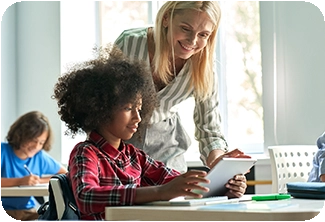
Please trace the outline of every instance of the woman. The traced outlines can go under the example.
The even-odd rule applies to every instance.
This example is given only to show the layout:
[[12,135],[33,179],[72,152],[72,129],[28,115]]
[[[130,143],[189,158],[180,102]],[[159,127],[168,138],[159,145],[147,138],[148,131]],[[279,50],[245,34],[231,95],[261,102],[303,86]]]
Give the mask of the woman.
[[[66,169],[46,152],[51,149],[53,136],[50,124],[47,118],[41,113],[37,111],[33,111],[25,114],[20,117],[12,124],[6,137],[8,143],[1,143],[1,187],[7,187],[25,185],[35,185],[41,183],[48,183],[50,178],[51,177],[42,175],[50,175],[62,173],[67,173]],[[5,209],[8,215],[18,220],[33,220],[37,219],[39,215],[36,211],[36,199],[32,196],[27,197],[2,197],[1,199],[3,208]]]
[[[185,173],[187,167],[183,155],[190,145],[190,140],[181,123],[177,110],[177,105],[190,97],[194,96],[195,104],[193,119],[195,124],[195,136],[199,143],[200,157],[204,164],[211,168],[228,152],[227,143],[220,129],[220,117],[218,109],[217,83],[214,71],[214,62],[213,57],[221,13],[217,2],[207,1],[168,1],[160,9],[156,17],[155,27],[131,29],[125,31],[117,38],[116,43],[126,55],[133,59],[144,60],[152,72],[152,78],[158,93],[159,107],[154,111],[148,128],[140,143],[133,137],[129,142],[142,149],[155,159],[165,162],[170,167]],[[244,155],[240,152],[238,157]]]

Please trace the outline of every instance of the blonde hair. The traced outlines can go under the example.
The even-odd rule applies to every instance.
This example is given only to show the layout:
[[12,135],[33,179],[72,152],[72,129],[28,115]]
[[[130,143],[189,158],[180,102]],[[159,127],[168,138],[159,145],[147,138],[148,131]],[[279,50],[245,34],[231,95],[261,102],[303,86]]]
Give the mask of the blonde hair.
[[[170,48],[167,39],[167,30],[163,25],[163,20],[166,13],[170,18],[170,23],[172,23],[172,19],[179,11],[187,9],[193,9],[202,12],[206,12],[215,25],[206,45],[200,52],[193,55],[190,57],[191,63],[190,68],[192,72],[191,81],[191,85],[194,89],[194,93],[197,99],[202,101],[208,98],[212,94],[214,83],[214,76],[213,63],[214,51],[216,43],[216,37],[219,25],[221,14],[220,8],[217,2],[211,1],[168,1],[160,8],[157,14],[154,31],[155,47],[155,53],[153,58],[154,72],[165,84],[169,84],[171,77],[175,75],[171,72],[169,64]],[[172,50],[172,55],[174,56],[173,48]]]

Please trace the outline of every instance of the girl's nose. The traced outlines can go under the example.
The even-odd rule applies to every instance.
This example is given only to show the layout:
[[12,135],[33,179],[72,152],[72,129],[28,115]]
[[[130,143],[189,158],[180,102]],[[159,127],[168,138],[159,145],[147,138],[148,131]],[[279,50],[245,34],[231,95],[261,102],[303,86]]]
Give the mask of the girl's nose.
[[139,123],[141,121],[141,117],[140,112],[139,110],[134,110],[133,115],[133,119],[137,120]]

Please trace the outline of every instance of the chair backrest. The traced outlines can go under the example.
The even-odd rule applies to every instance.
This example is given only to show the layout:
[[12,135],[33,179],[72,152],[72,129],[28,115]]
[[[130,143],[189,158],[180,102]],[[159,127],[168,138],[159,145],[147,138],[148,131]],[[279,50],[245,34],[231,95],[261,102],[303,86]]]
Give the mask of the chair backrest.
[[49,185],[49,200],[40,206],[37,212],[40,215],[38,219],[41,220],[80,220],[81,216],[80,212],[77,206],[73,193],[72,189],[66,174],[56,174],[51,177]]
[[57,215],[58,220],[61,220],[64,213],[65,207],[65,203],[63,197],[63,195],[60,182],[58,178],[52,178],[51,177],[50,182],[52,189],[54,197],[56,209]]
[[270,156],[272,175],[272,193],[287,193],[286,183],[291,182],[307,182],[309,174],[312,168],[312,162],[314,154],[317,152],[318,148],[316,145],[281,145],[279,146],[269,146],[268,149]]

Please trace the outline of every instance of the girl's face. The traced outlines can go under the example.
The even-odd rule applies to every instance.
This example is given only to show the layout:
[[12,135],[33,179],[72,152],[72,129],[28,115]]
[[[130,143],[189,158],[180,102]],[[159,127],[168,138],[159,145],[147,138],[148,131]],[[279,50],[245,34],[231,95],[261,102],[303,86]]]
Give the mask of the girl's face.
[[118,148],[120,144],[121,139],[126,140],[130,139],[137,130],[138,126],[138,124],[141,120],[140,114],[142,103],[141,105],[142,101],[141,98],[138,104],[139,105],[136,105],[129,103],[122,106],[118,108],[114,115],[112,119],[106,127],[100,130],[101,135],[110,143],[113,147]]
[[[194,54],[200,52],[207,44],[209,38],[213,30],[214,26],[206,12],[200,12],[190,9],[188,9],[176,14],[173,19],[172,27],[168,27],[167,38],[168,42],[174,46],[175,58],[186,59],[190,58]],[[169,26],[169,20],[170,18],[166,16],[163,21],[164,27]]]
[[40,151],[43,147],[48,137],[48,132],[46,131],[44,131],[40,136],[33,139],[21,145],[19,150],[20,156],[21,157],[26,156],[23,159],[31,158],[32,157]]

